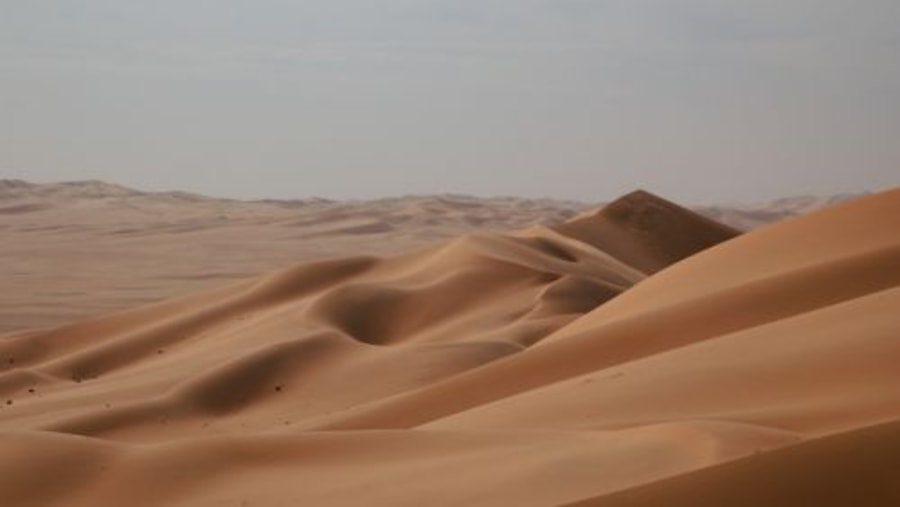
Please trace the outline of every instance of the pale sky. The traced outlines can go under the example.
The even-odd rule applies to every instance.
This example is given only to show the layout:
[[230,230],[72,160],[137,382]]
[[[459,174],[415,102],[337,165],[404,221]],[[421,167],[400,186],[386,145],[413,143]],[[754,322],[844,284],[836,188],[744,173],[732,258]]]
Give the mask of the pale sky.
[[798,194],[826,194],[877,189],[900,185],[900,0],[306,0],[0,0],[0,177],[39,181],[101,179],[152,190],[179,189],[223,196],[361,198],[443,192],[563,198],[600,202],[640,186],[685,203],[748,201]]

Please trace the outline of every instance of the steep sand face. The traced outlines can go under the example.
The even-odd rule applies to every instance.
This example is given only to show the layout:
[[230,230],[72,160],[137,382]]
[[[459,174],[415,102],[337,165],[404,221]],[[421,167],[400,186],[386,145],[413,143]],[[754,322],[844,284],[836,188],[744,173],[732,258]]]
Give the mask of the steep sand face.
[[261,278],[48,331],[21,332],[0,337],[0,503],[12,505],[556,505],[579,502],[585,505],[897,505],[900,451],[895,444],[900,416],[900,339],[900,233],[900,189],[743,235],[646,193],[631,194],[601,213],[552,228],[536,227],[513,236],[471,235],[396,257],[362,256],[303,265]]
[[557,232],[580,240],[621,260],[626,260],[629,264],[645,273],[650,274],[700,251],[740,235],[737,230],[718,223],[645,191],[636,191],[611,203],[592,215],[581,217],[553,227]]
[[[809,292],[829,293],[854,279],[855,275],[845,275],[842,268],[829,269],[829,264],[853,263],[855,259],[866,265],[865,256],[884,257],[886,262],[896,258],[898,214],[898,190],[893,190],[876,199],[865,198],[836,206],[818,213],[779,223],[729,242],[702,256],[688,260],[658,276],[637,290],[598,311],[596,318],[605,320],[614,315],[621,316],[633,311],[638,312],[724,291],[753,283],[775,283],[780,275],[819,269],[845,279],[836,280],[827,287],[818,286]],[[892,269],[880,270],[878,261],[871,263],[874,267],[868,276],[879,279],[881,271],[891,275]]]

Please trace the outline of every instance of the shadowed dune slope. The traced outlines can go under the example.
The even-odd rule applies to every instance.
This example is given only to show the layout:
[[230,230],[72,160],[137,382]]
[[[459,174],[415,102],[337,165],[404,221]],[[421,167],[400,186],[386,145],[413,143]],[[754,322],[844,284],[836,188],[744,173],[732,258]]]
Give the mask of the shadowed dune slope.
[[[892,190],[875,196],[858,199],[811,214],[781,222],[742,236],[702,255],[689,259],[654,277],[645,284],[584,320],[585,324],[631,313],[645,312],[652,309],[766,280],[774,280],[781,275],[847,261],[852,258],[868,255],[878,251],[887,252],[897,247],[900,210],[900,190]],[[811,292],[830,292],[825,287]]]
[[256,280],[47,331],[24,332],[0,337],[0,469],[0,503],[20,506],[175,505],[564,505],[895,505],[900,481],[900,451],[894,443],[900,418],[900,321],[896,315],[900,302],[900,190],[875,195],[742,235],[647,193],[630,194],[599,213],[550,228],[536,227],[512,236],[471,235],[396,257],[360,257],[306,264]]
[[564,235],[576,238],[629,263],[636,268],[649,274],[707,248],[737,236],[738,231],[645,191],[639,190],[618,199],[594,214],[577,218],[552,228]]

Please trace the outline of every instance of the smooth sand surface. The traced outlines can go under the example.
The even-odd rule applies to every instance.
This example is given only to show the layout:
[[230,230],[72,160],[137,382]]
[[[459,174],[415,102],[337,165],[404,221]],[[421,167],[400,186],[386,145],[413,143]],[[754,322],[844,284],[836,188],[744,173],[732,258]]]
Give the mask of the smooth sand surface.
[[640,191],[556,226],[530,225],[515,233],[470,233],[391,256],[372,251],[310,263],[50,329],[13,331],[0,337],[0,505],[37,506],[517,505],[664,506],[900,506],[900,189],[857,199],[743,234],[651,194]]

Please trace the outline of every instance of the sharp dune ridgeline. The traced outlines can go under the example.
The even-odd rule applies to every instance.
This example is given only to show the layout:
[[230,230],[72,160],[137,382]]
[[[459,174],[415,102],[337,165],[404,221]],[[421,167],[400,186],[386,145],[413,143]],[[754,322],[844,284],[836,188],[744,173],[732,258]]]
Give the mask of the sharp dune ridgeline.
[[[594,211],[507,200],[499,211],[468,199],[412,200],[371,208],[366,219],[326,202],[262,204],[280,211],[262,214],[259,203],[226,205],[188,194],[130,195],[135,224],[150,214],[160,218],[154,239],[182,252],[201,238],[233,249],[235,220],[249,243],[272,234],[283,241],[280,253],[235,271],[236,262],[209,259],[206,274],[219,283],[188,295],[108,312],[63,325],[10,330],[0,340],[0,505],[89,507],[342,505],[686,506],[897,506],[900,498],[900,188],[827,206],[745,232],[641,190]],[[309,242],[345,241],[347,236],[393,237],[409,251],[356,247],[357,255],[319,259],[260,277],[245,278],[253,269],[288,258],[285,231],[299,230]],[[111,271],[119,254],[146,244],[124,213],[114,227],[94,224],[70,233],[106,236]],[[62,212],[40,205],[43,193],[8,183],[6,213],[19,219]],[[95,216],[130,190],[96,184],[86,189],[103,199],[77,202],[85,216]],[[165,217],[189,201],[202,228]],[[6,309],[24,311],[40,325],[47,298]],[[58,229],[28,231],[31,244],[47,244]],[[85,188],[54,189],[54,200],[84,194]],[[406,215],[404,229],[371,209]],[[515,232],[498,215],[518,209]],[[39,255],[15,268],[25,272],[42,266]],[[15,286],[13,277],[5,301],[26,298]],[[183,278],[202,260],[172,269]],[[319,210],[300,219],[292,212],[305,207]],[[455,224],[486,225],[474,233]],[[409,224],[425,217],[446,222]],[[427,236],[431,226],[449,237]],[[7,232],[24,234],[18,221]],[[556,208],[555,220],[539,220]]]

